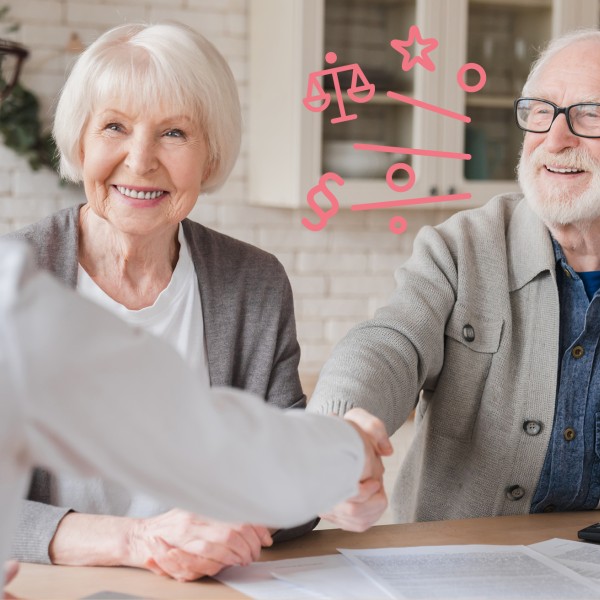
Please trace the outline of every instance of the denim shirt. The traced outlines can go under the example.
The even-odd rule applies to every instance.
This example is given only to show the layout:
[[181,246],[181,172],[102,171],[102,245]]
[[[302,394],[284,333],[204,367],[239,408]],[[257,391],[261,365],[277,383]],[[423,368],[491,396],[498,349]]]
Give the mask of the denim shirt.
[[560,303],[559,363],[555,414],[552,433],[545,461],[531,507],[531,512],[542,512],[595,509],[598,505],[600,494],[600,371],[598,367],[600,331],[600,292],[595,293],[590,302],[581,278],[567,263],[560,245],[553,239],[554,250],[557,262],[556,269]]

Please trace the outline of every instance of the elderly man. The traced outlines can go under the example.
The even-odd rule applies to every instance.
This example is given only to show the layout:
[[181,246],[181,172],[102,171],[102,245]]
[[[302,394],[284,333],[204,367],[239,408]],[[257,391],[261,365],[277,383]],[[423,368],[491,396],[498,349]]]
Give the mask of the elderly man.
[[[377,311],[375,318],[354,328],[336,349],[323,370],[309,409],[341,413],[353,407],[364,407],[383,419],[390,433],[398,429],[416,406],[416,435],[396,482],[392,503],[397,520],[403,522],[571,510],[595,509],[600,501],[600,293],[600,101],[600,31],[586,31],[554,40],[536,63],[515,106],[517,124],[525,133],[518,175],[524,195],[503,195],[490,200],[485,207],[457,214],[438,227],[424,227],[415,239],[413,256],[396,272],[397,288],[388,305]],[[343,504],[330,518],[342,523],[347,512]]]
[[[65,288],[37,268],[27,248],[17,242],[0,242],[0,531],[0,563],[6,555],[21,497],[25,494],[29,471],[34,464],[81,474],[98,473],[124,485],[139,488],[212,517],[232,521],[248,521],[277,527],[295,525],[351,495],[359,503],[380,492],[382,469],[380,455],[391,450],[381,423],[361,412],[350,417],[349,422],[297,412],[284,412],[265,406],[261,400],[241,391],[226,388],[211,389],[185,365],[175,352],[149,334],[127,327],[123,322]],[[165,571],[181,581],[192,578],[203,561],[202,572],[216,571],[232,559],[215,550],[208,556],[197,548],[183,551],[156,537],[156,546],[148,559],[155,571]],[[4,42],[0,46],[1,75],[0,98],[6,97],[16,82],[25,52],[13,45]],[[0,591],[5,576],[10,581],[17,571],[14,562],[0,572]],[[248,562],[242,551],[234,562]]]

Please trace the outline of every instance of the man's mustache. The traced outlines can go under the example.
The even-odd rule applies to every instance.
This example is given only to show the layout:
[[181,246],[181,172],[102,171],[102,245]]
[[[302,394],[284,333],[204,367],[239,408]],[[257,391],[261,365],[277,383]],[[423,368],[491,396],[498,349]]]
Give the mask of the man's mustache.
[[600,163],[594,159],[587,149],[568,148],[558,153],[551,153],[540,147],[532,151],[530,155],[524,158],[524,162],[529,164],[529,166],[542,167],[547,165],[573,169],[584,171],[592,171],[600,169]]

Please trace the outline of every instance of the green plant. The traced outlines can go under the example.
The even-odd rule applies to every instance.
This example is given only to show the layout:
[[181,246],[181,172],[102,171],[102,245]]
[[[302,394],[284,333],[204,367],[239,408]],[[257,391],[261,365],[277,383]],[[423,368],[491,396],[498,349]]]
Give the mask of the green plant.
[[[12,23],[5,25],[3,29],[7,33],[11,33],[19,30],[19,26],[17,23]],[[6,5],[0,8],[0,21],[4,20],[10,11],[10,6]]]
[[57,171],[57,153],[53,138],[49,132],[43,132],[39,117],[39,103],[34,94],[19,84],[17,84],[10,95],[0,106],[0,134],[5,145],[27,159],[32,169],[37,170],[45,166]]
[[[0,106],[0,134],[5,145],[27,159],[32,169],[37,170],[43,167],[48,167],[56,171],[58,164],[58,157],[54,140],[49,132],[44,132],[39,117],[39,103],[37,97],[23,86],[18,83],[10,95]],[[14,22],[3,27],[5,32],[13,32],[18,30],[19,25]],[[0,7],[0,21],[5,19],[9,11],[9,6]]]

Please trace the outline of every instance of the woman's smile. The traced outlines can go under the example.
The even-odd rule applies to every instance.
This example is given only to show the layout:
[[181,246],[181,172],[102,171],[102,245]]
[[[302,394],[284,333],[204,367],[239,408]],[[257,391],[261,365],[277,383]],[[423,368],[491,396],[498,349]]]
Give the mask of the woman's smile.
[[165,190],[153,188],[132,187],[119,185],[113,185],[112,188],[120,195],[123,202],[132,207],[147,208],[154,207],[167,198],[170,194]]

